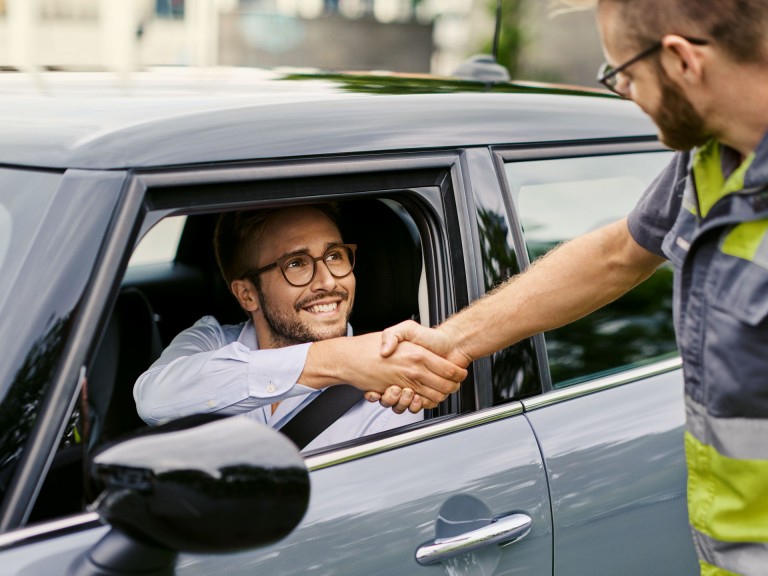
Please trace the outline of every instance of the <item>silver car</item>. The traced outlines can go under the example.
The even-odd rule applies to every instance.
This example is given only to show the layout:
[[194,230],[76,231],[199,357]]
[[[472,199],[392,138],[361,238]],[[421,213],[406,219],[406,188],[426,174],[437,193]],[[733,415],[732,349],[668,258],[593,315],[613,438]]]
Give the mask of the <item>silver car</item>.
[[577,323],[530,339],[474,363],[460,391],[426,414],[423,422],[302,455],[280,434],[232,419],[193,419],[151,431],[141,425],[130,392],[133,383],[174,335],[206,313],[230,320],[239,315],[217,273],[210,243],[215,216],[225,210],[332,199],[340,202],[345,239],[358,243],[358,296],[352,323],[358,331],[378,330],[410,317],[434,326],[557,244],[623,216],[672,155],[655,137],[655,127],[632,105],[603,93],[568,87],[481,83],[419,76],[299,74],[229,69],[203,70],[146,70],[121,79],[103,73],[0,74],[0,350],[0,574],[359,575],[682,575],[699,573],[686,518],[681,371],[671,321],[671,270],[663,265],[650,280],[616,302]]

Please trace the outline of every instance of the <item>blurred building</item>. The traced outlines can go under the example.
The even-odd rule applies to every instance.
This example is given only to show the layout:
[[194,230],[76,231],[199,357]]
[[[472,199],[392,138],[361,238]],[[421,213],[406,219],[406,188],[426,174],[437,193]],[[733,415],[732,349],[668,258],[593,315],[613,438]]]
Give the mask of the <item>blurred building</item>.
[[[314,67],[333,70],[377,69],[404,72],[450,74],[462,61],[488,43],[493,31],[493,0],[0,0],[0,67],[24,69],[47,68],[104,68],[126,71],[149,65],[223,65]],[[551,18],[545,0],[526,0],[523,47],[520,67],[523,77],[577,83],[591,83],[601,55],[592,17],[589,13]]]

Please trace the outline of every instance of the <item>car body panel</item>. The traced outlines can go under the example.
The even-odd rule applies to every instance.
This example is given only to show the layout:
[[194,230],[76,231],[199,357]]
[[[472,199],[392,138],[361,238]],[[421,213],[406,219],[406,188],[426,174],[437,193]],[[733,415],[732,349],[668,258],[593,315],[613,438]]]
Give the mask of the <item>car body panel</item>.
[[[493,566],[500,573],[551,573],[551,518],[541,456],[528,424],[521,414],[482,425],[482,412],[474,415],[475,425],[461,431],[313,471],[311,504],[305,519],[295,532],[277,545],[246,553],[232,560],[232,566],[247,565],[254,573],[287,575],[304,573],[309,569],[315,574],[418,575],[435,569],[416,564],[415,552],[420,545],[435,538],[435,525],[443,503],[459,494],[470,495],[485,504],[495,515],[520,510],[534,518],[531,533],[523,539],[503,549],[492,545],[475,553],[473,559],[461,558],[456,560]],[[178,575],[200,576],[218,574],[227,564],[227,560],[213,557],[181,556]],[[434,459],[433,454],[445,454],[446,458]],[[311,560],[297,563],[297,557]],[[442,424],[450,426],[450,419]]]
[[598,393],[584,394],[587,389],[600,390],[600,380],[591,382],[581,390],[562,390],[573,397],[547,406],[545,395],[530,403],[535,408],[526,412],[539,441],[545,459],[552,498],[556,549],[555,574],[629,575],[664,574],[696,574],[699,568],[693,546],[668,546],[688,529],[685,490],[685,462],[682,448],[684,420],[679,359],[663,363],[669,370],[657,374],[658,365],[641,368],[606,380],[628,380],[626,384],[605,389]]
[[[101,95],[99,87],[121,84],[109,75],[94,74],[92,95],[63,90],[52,109],[50,93],[28,90],[7,96],[0,116],[6,135],[0,142],[0,163],[53,167],[99,169],[164,166],[271,158],[435,148],[643,136],[653,133],[649,120],[629,103],[615,99],[553,94],[511,94],[475,93],[391,95],[385,85],[376,91],[352,92],[344,83],[325,79],[291,83],[272,78],[265,80],[254,70],[254,80],[238,78],[240,89],[220,79],[221,88],[200,88],[206,76],[182,75],[172,89],[148,83],[140,72],[128,78],[124,90]],[[53,84],[48,91],[56,94],[56,74],[39,80]],[[27,118],[45,118],[31,130]],[[260,91],[258,99],[250,96],[246,87]],[[477,84],[465,83],[465,90],[477,90]],[[84,106],[90,111],[86,117],[81,112]],[[431,90],[440,89],[440,83],[434,83]]]

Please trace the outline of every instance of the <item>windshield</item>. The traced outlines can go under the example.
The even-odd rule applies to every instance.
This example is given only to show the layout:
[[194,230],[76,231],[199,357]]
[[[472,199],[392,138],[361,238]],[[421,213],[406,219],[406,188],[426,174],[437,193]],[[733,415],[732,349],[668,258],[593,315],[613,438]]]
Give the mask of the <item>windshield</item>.
[[27,170],[0,169],[0,311],[4,308],[15,280],[29,251],[33,241],[52,202],[53,194],[61,179],[61,174],[49,172],[39,172]]

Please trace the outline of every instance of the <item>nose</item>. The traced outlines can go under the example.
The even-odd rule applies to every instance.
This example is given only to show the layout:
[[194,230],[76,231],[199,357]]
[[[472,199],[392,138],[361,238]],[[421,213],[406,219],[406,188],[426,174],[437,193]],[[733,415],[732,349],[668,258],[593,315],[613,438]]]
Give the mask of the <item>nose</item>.
[[310,285],[311,290],[316,291],[332,291],[336,286],[336,278],[331,274],[329,269],[324,260],[320,259],[315,264],[316,268],[314,277]]

